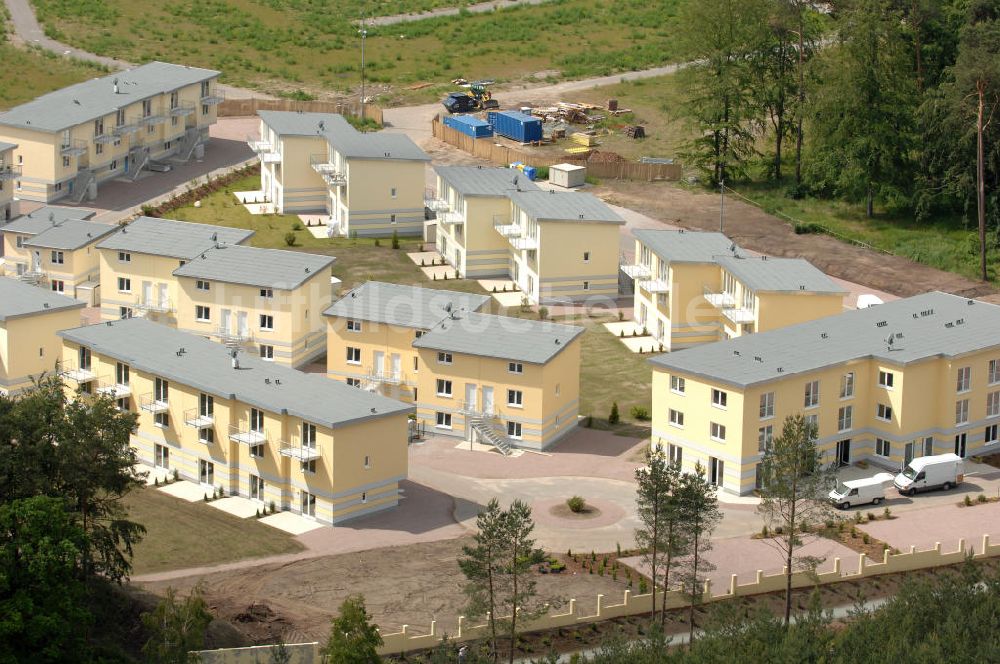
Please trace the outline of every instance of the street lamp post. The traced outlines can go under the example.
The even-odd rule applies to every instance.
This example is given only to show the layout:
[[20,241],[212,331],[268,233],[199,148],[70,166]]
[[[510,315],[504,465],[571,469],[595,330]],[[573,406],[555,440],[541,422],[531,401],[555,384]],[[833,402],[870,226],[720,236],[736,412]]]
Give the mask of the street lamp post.
[[720,202],[720,233],[722,233],[724,228],[724,216],[725,194],[725,189],[724,178],[720,180],[720,193],[721,197]]
[[360,114],[362,121],[365,116],[364,112],[365,102],[365,41],[367,34],[365,20],[363,17],[362,22],[362,26],[359,32],[361,39],[361,85],[360,108]]

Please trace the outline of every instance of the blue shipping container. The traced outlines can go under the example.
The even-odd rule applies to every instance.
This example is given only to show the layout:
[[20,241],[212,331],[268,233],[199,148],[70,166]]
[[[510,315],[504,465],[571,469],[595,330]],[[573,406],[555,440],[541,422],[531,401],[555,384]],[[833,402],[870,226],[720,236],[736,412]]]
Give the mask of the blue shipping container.
[[542,140],[542,124],[541,119],[515,111],[501,111],[499,112],[488,112],[487,119],[496,133],[522,143]]
[[493,136],[493,129],[489,123],[473,116],[461,115],[443,117],[443,124],[475,138],[487,138]]

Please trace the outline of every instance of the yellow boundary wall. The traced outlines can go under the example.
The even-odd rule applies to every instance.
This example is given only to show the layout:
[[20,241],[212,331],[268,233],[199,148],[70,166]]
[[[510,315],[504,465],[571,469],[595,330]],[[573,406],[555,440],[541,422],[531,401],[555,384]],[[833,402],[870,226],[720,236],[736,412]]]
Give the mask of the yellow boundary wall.
[[[805,570],[793,572],[792,587],[799,588],[962,563],[970,552],[975,560],[1000,556],[1000,543],[991,544],[989,535],[983,535],[979,549],[967,546],[965,539],[960,539],[954,551],[943,552],[940,541],[931,549],[917,551],[913,545],[908,551],[892,554],[886,550],[881,561],[870,560],[866,554],[858,554],[856,566],[847,569],[840,557],[834,559],[833,570],[817,574]],[[575,598],[570,600],[564,613],[551,612],[533,621],[524,631],[541,631],[627,616],[649,613],[652,607],[653,594],[634,595],[625,589],[621,603],[609,604],[604,594],[597,595],[596,612],[591,615],[578,615]],[[732,574],[727,589],[715,594],[710,581],[706,581],[704,603],[779,591],[785,589],[785,571],[767,575],[759,569],[751,582],[741,584],[738,575]],[[379,654],[391,654],[432,648],[441,643],[445,634],[435,621],[431,621],[429,633],[411,633],[408,625],[403,625],[401,632],[383,634],[384,645]],[[199,651],[201,661],[210,664],[255,664],[269,656],[270,645],[245,648]],[[483,639],[488,633],[488,623],[467,625],[464,617],[460,616],[454,630],[446,633],[451,642]],[[321,660],[319,643],[286,645],[291,658],[290,664],[318,664]],[[673,590],[665,594],[658,590],[657,606],[665,601],[667,609],[684,607],[687,600],[680,591]]]

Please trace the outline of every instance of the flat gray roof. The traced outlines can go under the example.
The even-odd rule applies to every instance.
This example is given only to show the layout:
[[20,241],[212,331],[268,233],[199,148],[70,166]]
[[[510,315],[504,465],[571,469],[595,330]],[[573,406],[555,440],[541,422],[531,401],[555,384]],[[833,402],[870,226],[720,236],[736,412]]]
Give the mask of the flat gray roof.
[[581,327],[564,325],[551,322],[475,313],[460,313],[453,317],[446,317],[413,343],[414,347],[537,364],[543,364],[549,361],[585,330]]
[[899,366],[935,357],[953,357],[1000,346],[1000,306],[990,304],[940,292],[932,292],[770,331],[699,346],[655,357],[649,360],[654,366],[742,387],[809,372],[859,359],[872,358]]
[[220,248],[211,248],[172,272],[176,276],[206,279],[228,283],[289,290],[296,288],[307,280],[321,273],[329,275],[329,266],[335,261],[334,257],[302,252],[250,247],[237,245],[227,245]]
[[751,257],[738,257],[730,255],[718,258],[718,263],[746,286],[755,291],[770,292],[783,292],[787,291],[823,293],[847,293],[844,289],[805,259],[795,258]]
[[36,247],[61,250],[74,250],[82,248],[107,236],[119,230],[118,226],[76,219],[68,219],[56,225],[51,226],[30,238],[24,245],[30,247]]
[[273,111],[263,110],[258,111],[258,115],[270,129],[279,135],[288,136],[311,136],[320,137],[323,132],[320,123],[325,127],[345,126],[349,129],[352,129],[349,124],[340,114],[330,113],[297,112],[291,111]]
[[23,283],[13,278],[0,277],[0,321],[5,321],[16,318],[76,308],[83,308],[86,303],[60,294],[47,289]]
[[[151,62],[131,69],[118,72],[69,86],[44,95],[0,114],[0,125],[4,125],[47,132],[56,132],[112,114],[120,108],[147,98],[219,76],[218,71],[160,62]],[[115,93],[114,84],[117,79],[119,92]]]
[[714,263],[719,256],[731,254],[730,248],[735,246],[732,240],[720,233],[679,230],[638,229],[632,232],[633,237],[638,240],[662,260],[671,263]]
[[[476,166],[435,166],[435,170],[441,179],[463,196],[506,197],[518,188],[522,191],[536,191],[540,188],[522,173],[514,169],[506,168],[495,168]],[[517,183],[515,187],[515,178]]]
[[531,217],[537,220],[599,222],[614,223],[622,225],[626,222],[606,204],[591,194],[582,192],[563,192],[534,190],[510,193],[510,198],[517,206]]
[[61,337],[141,370],[224,399],[235,400],[273,412],[290,414],[321,426],[336,427],[393,414],[413,412],[412,406],[329,379],[320,374],[308,374],[243,353],[238,354],[240,369],[233,369],[229,348],[201,337],[143,319],[134,318],[114,321],[62,331]]
[[59,206],[45,206],[34,211],[20,216],[0,227],[0,232],[10,232],[28,235],[34,235],[42,232],[58,224],[70,219],[87,220],[94,216],[95,211],[90,209]]
[[148,217],[140,217],[100,243],[97,248],[127,251],[190,260],[218,244],[234,245],[242,243],[253,235],[253,231],[243,229],[178,221],[174,220]]
[[430,157],[405,134],[391,133],[383,131],[373,132],[359,132],[340,114],[314,113],[303,113],[292,111],[259,111],[258,115],[263,119],[265,123],[280,135],[290,135],[305,136],[322,135],[339,152],[346,157],[365,159],[382,159],[430,161]]
[[324,315],[420,329],[429,329],[452,311],[477,311],[490,301],[490,296],[371,281],[353,289],[326,310]]
[[3,152],[9,150],[15,149],[19,145],[12,143],[0,141],[0,152]]

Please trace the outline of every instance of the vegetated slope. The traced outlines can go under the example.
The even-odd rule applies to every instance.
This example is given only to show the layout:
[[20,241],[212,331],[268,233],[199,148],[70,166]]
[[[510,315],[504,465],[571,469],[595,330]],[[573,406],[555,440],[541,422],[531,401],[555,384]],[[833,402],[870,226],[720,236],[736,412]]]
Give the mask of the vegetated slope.
[[[274,92],[305,90],[309,94],[346,90],[360,82],[360,40],[355,22],[365,4],[360,0],[173,0],[157,3],[136,3],[129,0],[32,0],[48,35],[99,54],[137,62],[158,59],[220,69],[228,83],[255,87]],[[444,84],[456,77],[508,80],[552,69],[573,77],[654,66],[677,56],[671,36],[677,5],[684,0],[557,0],[537,6],[520,6],[485,14],[442,17],[369,29],[366,44],[366,74],[369,82],[405,85],[417,82]],[[399,0],[378,5],[378,14],[414,11],[447,4],[441,0]]]

